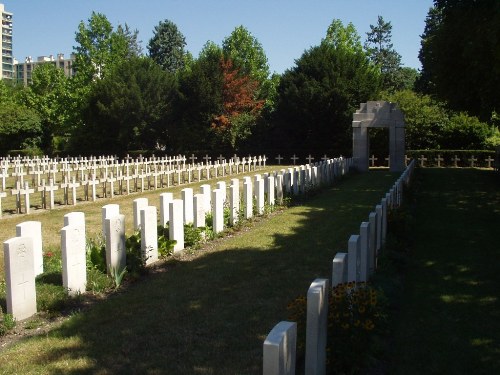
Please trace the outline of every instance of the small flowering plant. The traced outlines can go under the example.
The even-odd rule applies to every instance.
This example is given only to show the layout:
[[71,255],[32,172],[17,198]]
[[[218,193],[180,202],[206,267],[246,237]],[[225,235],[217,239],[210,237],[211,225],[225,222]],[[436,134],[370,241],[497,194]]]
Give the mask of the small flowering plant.
[[[357,283],[352,282],[342,284],[330,289],[328,312],[328,327],[327,350],[328,367],[332,373],[355,373],[368,364],[370,356],[373,339],[382,329],[385,321],[384,306],[384,298],[382,292],[367,283]],[[297,345],[298,357],[303,356],[305,347],[305,333],[307,310],[307,302],[305,296],[300,296],[288,305],[289,320],[297,322]]]

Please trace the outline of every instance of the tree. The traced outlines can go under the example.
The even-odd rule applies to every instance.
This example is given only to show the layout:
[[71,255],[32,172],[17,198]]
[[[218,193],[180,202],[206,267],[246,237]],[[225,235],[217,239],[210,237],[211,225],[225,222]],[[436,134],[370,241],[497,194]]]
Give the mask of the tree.
[[183,68],[185,64],[186,53],[184,49],[186,45],[185,38],[172,21],[168,20],[163,20],[154,29],[154,34],[148,44],[149,56],[159,65],[165,70],[171,72],[175,72]]
[[0,154],[4,155],[10,150],[31,148],[36,150],[39,146],[41,141],[42,129],[40,119],[36,112],[28,108],[23,104],[18,102],[16,92],[17,88],[6,85],[4,81],[0,80]]
[[394,91],[402,89],[401,56],[393,49],[393,45],[391,41],[392,37],[392,26],[390,22],[385,22],[382,16],[378,15],[377,25],[370,25],[370,32],[367,32],[367,39],[365,43],[365,47],[368,52],[371,61],[378,67],[379,67],[382,79],[382,88],[389,91]]
[[194,151],[205,152],[219,146],[211,126],[214,116],[223,113],[222,91],[223,87],[223,76],[220,66],[220,62],[223,57],[223,50],[213,42],[207,42],[196,59],[185,69],[179,72],[179,96],[175,106],[175,126],[173,136],[172,152],[183,152]]
[[240,69],[234,67],[231,59],[221,58],[220,65],[223,76],[222,99],[222,113],[215,116],[211,124],[212,128],[220,137],[223,143],[229,143],[234,150],[236,145],[251,134],[251,129],[255,124],[265,101],[256,99],[256,93],[259,87],[259,82],[248,75],[241,74]]
[[74,102],[69,87],[69,81],[62,70],[49,63],[39,65],[35,68],[32,74],[32,83],[23,93],[24,102],[26,106],[36,111],[41,121],[43,132],[41,147],[48,153],[52,153],[54,146],[53,142],[55,137],[64,136],[70,131],[71,123],[75,109]]
[[422,75],[419,84],[419,88],[448,103],[449,107],[458,111],[467,111],[471,114],[478,116],[484,121],[490,121],[493,111],[500,109],[500,56],[498,52],[500,48],[500,3],[496,0],[484,0],[480,1],[470,0],[453,1],[449,0],[434,0],[434,7],[430,9],[426,21],[426,26],[422,37],[419,57],[422,64]]
[[88,20],[88,26],[82,20],[78,27],[75,38],[77,45],[74,49],[76,53],[75,68],[76,72],[76,76],[83,85],[87,85],[96,79],[101,79],[105,77],[107,72],[111,71],[114,65],[121,63],[122,60],[135,55],[138,47],[137,38],[137,32],[131,33],[127,26],[123,27],[119,26],[117,31],[113,31],[113,27],[104,14],[92,12],[91,16]]
[[251,78],[258,81],[262,85],[268,78],[270,74],[267,58],[263,48],[259,41],[243,26],[238,26],[233,31],[229,37],[225,38],[222,44],[222,49],[226,58],[231,60],[235,66],[239,69],[241,75],[247,75]]
[[93,86],[89,99],[89,103],[84,113],[85,124],[79,129],[74,147],[85,152],[124,154],[128,150],[164,148],[168,141],[170,128],[169,117],[172,110],[172,100],[177,88],[173,75],[164,71],[150,57],[133,57],[123,61],[118,65],[103,79],[99,81]]
[[352,25],[344,27],[340,21],[334,20],[328,31],[327,36],[319,46],[313,47],[304,53],[296,62],[296,67],[284,73],[278,89],[279,96],[276,112],[276,125],[274,136],[281,140],[281,144],[296,152],[302,149],[306,152],[317,151],[335,153],[350,153],[352,146],[352,115],[362,102],[375,98],[379,88],[379,75],[376,68],[371,64],[359,41],[359,37]]

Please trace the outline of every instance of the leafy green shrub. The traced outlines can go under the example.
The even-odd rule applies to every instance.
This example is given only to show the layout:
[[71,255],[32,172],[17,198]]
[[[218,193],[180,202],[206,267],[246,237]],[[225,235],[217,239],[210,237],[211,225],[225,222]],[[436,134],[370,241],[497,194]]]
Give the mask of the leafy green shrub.
[[164,258],[165,258],[173,254],[173,249],[176,242],[175,240],[170,240],[169,235],[169,228],[168,224],[164,227],[158,224],[158,251],[160,256]]
[[12,314],[4,314],[2,309],[0,305],[0,336],[2,336],[6,334],[16,326],[16,321]]
[[106,255],[105,244],[103,236],[99,236],[94,239],[89,239],[86,244],[87,264],[87,268],[93,268],[97,269],[101,272],[107,274]]
[[126,239],[126,259],[127,271],[130,276],[135,279],[142,275],[146,273],[146,263],[142,253],[141,246],[141,235],[140,231],[135,231],[131,236]]
[[184,226],[184,240],[185,246],[194,247],[202,241],[202,230],[193,226],[193,224],[187,224],[185,225]]
[[96,294],[107,292],[113,288],[113,280],[106,274],[102,272],[96,268],[87,268],[87,281],[86,290]]

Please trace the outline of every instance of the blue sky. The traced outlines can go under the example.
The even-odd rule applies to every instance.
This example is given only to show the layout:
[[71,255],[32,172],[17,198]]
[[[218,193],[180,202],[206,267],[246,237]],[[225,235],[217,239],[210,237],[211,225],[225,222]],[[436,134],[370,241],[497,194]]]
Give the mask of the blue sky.
[[73,51],[75,33],[80,21],[86,22],[93,11],[103,13],[114,26],[127,23],[133,29],[137,29],[144,51],[156,25],[163,20],[168,19],[175,23],[186,38],[187,49],[196,57],[205,43],[209,40],[221,45],[223,40],[239,25],[245,26],[262,45],[266,53],[271,71],[281,73],[294,66],[294,62],[310,47],[319,44],[332,20],[338,18],[345,24],[352,22],[364,42],[370,24],[376,24],[378,15],[391,22],[394,48],[402,55],[403,65],[419,69],[418,53],[420,46],[420,36],[424,29],[426,15],[432,4],[432,0],[256,0],[249,1],[227,0],[144,0],[140,1],[120,0],[0,0],[5,6],[5,10],[13,13],[13,54],[21,62],[28,56],[38,56],[62,53],[68,55]]

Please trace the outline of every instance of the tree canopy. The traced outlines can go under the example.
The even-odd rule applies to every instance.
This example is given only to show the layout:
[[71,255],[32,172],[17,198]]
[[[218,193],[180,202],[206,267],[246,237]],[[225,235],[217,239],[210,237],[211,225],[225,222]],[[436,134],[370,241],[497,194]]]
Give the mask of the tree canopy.
[[278,88],[278,99],[276,113],[276,135],[287,148],[297,150],[303,149],[311,151],[319,149],[339,153],[350,152],[352,141],[351,128],[352,114],[361,102],[375,98],[378,92],[380,80],[378,71],[369,60],[360,43],[359,36],[351,24],[345,28],[339,20],[334,20],[328,30],[326,39],[318,46],[310,48],[296,62],[296,66],[285,72]]
[[446,101],[452,109],[460,111],[467,111],[471,114],[478,116],[484,121],[490,120],[493,112],[500,110],[500,40],[500,2],[496,0],[483,0],[479,1],[471,0],[434,0],[434,7],[430,9],[426,21],[426,26],[422,37],[419,57],[422,64],[422,73],[418,88],[424,92],[434,95],[441,100]]
[[159,65],[165,70],[169,72],[175,72],[181,69],[185,66],[186,53],[184,49],[186,45],[185,38],[184,36],[173,22],[169,20],[163,20],[154,29],[154,34],[148,44],[149,56]]

